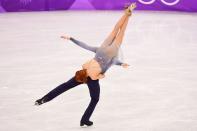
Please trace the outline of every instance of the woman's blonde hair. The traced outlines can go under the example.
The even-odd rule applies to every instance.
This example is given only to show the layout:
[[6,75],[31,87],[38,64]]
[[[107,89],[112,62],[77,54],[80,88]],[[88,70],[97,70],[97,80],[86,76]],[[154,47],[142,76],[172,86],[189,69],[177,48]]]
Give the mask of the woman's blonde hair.
[[75,80],[78,82],[87,83],[87,76],[88,78],[87,73],[87,69],[83,69],[83,70],[76,71],[75,76]]

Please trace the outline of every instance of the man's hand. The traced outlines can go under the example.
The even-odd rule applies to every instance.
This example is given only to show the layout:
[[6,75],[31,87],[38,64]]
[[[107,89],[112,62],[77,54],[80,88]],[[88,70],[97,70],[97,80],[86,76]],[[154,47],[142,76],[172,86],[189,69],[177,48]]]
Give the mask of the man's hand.
[[61,36],[61,38],[68,40],[70,40],[70,36],[64,35],[66,36]]
[[131,66],[126,63],[124,63],[120,65],[124,68],[129,68],[127,67]]

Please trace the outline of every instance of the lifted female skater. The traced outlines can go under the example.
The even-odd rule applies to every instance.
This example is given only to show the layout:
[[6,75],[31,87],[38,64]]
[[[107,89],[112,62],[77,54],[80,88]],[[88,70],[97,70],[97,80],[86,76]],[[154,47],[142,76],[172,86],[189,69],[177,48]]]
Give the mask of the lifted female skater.
[[91,98],[91,100],[87,108],[82,117],[80,122],[80,126],[84,126],[85,125],[89,126],[93,125],[93,122],[89,120],[99,100],[100,90],[99,79],[101,79],[105,77],[104,73],[108,70],[110,66],[114,64],[123,66],[125,68],[129,66],[128,64],[120,62],[117,58],[119,48],[120,48],[128,22],[130,15],[131,17],[132,10],[136,7],[135,3],[130,5],[130,6],[126,8],[124,14],[115,26],[113,30],[100,47],[92,47],[71,37],[67,36],[61,36],[61,38],[65,39],[70,40],[79,46],[83,48],[91,51],[95,53],[96,53],[95,57],[84,64],[82,66],[82,70],[77,71],[75,74],[76,75],[66,82],[60,85],[51,91],[43,97],[40,99],[36,100],[35,105],[40,105],[49,101],[66,91],[81,84],[86,83],[88,86]]

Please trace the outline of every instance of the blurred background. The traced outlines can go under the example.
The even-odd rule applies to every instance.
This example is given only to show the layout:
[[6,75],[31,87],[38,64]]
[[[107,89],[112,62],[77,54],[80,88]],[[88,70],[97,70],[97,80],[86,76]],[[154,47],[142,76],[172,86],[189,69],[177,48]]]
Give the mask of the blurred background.
[[[0,112],[0,131],[87,131],[192,131],[197,131],[197,19],[197,0],[0,0]],[[92,46],[99,46],[112,30],[116,23],[123,14],[123,10],[124,6],[132,2],[136,2],[137,6],[130,19],[125,34],[120,53],[120,58],[123,62],[127,63],[131,66],[126,69],[119,66],[112,66],[106,73],[105,78],[100,80],[101,91],[100,100],[90,120],[94,121],[94,126],[87,128],[81,128],[78,123],[90,100],[89,92],[86,85],[82,85],[68,91],[59,96],[50,102],[38,107],[34,106],[34,102],[41,97],[60,84],[71,78],[84,62],[94,57],[94,54],[79,47],[69,41],[66,41],[60,38],[61,35],[69,35]]]
[[39,11],[60,10],[118,10],[123,9],[124,6],[132,2],[136,2],[138,6],[136,10],[162,10],[181,11],[196,12],[197,10],[197,1],[195,0],[0,0],[0,11],[3,12],[9,12],[30,11]]

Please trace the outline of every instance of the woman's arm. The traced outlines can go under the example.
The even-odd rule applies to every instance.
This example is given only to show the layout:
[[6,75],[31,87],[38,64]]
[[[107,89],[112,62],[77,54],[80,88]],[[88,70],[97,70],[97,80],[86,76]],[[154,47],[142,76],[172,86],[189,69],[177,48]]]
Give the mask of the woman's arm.
[[96,53],[96,51],[98,47],[93,47],[86,44],[71,37],[67,36],[61,36],[61,38],[65,39],[70,40],[74,43],[83,48],[93,52]]
[[113,64],[121,66],[123,63],[124,62],[122,62],[116,58],[113,59]]
[[116,58],[114,58],[113,61],[114,64],[117,65],[121,66],[125,68],[126,68],[130,65],[129,64],[121,62],[121,61]]

